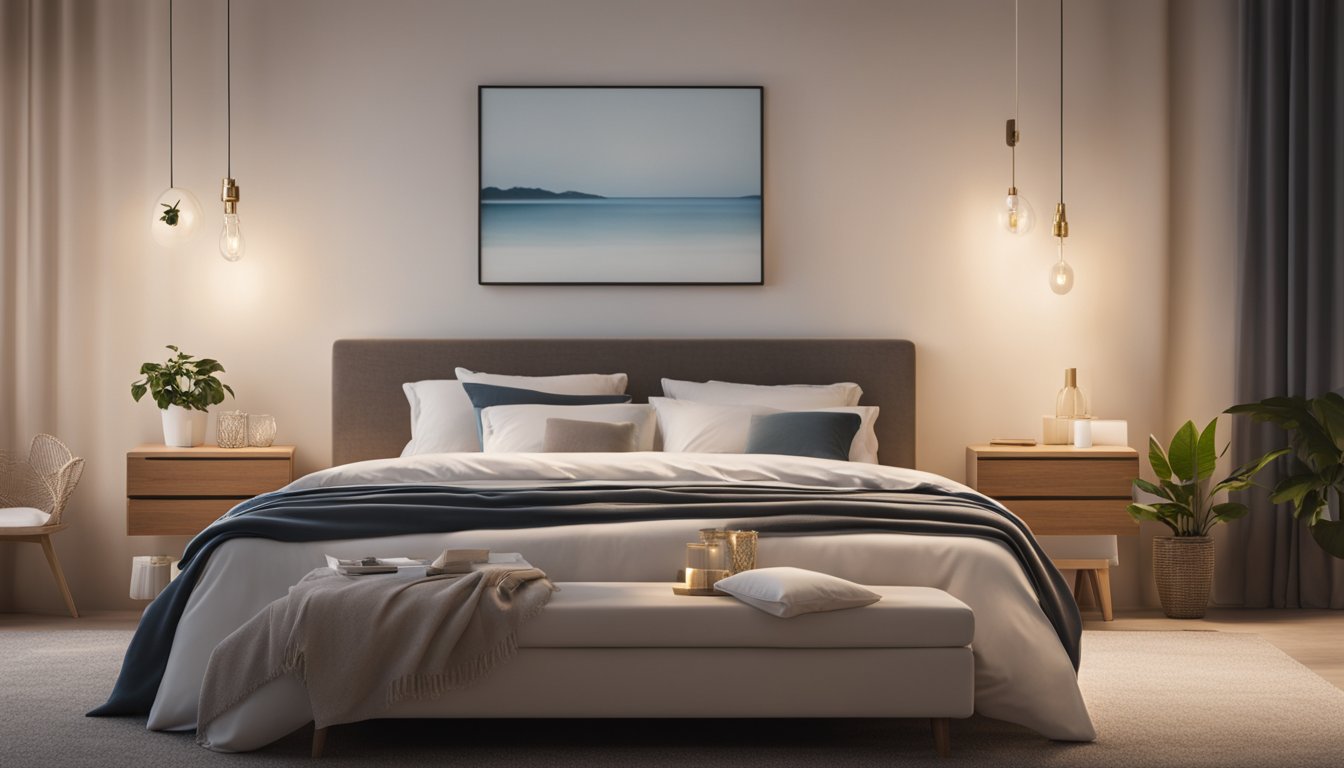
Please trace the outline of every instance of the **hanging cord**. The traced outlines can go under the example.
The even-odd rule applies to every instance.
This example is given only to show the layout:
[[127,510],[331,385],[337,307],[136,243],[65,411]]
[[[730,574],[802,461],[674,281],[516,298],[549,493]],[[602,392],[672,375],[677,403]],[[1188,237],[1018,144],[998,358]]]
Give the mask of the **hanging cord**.
[[174,107],[173,50],[173,14],[174,0],[169,0],[169,12],[168,16],[170,29],[169,46],[170,104],[170,188],[175,187],[174,178],[174,127],[173,123]]
[[234,179],[234,51],[233,0],[224,0],[224,115],[226,138],[228,157],[227,163],[229,179]]
[[1059,25],[1060,31],[1059,42],[1059,139],[1060,155],[1059,159],[1060,173],[1060,191],[1059,200],[1062,204],[1064,200],[1064,20],[1063,11],[1064,5],[1063,0],[1059,0]]
[[1019,81],[1019,0],[1015,0],[1014,9],[1014,138],[1011,148],[1011,187],[1015,188],[1015,159],[1017,126],[1020,118]]

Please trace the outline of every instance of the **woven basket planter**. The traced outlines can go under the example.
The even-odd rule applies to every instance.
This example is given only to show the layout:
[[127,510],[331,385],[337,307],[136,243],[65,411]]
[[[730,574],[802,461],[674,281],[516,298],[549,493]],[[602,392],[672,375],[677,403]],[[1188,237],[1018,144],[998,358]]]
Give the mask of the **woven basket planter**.
[[1161,605],[1166,616],[1173,618],[1204,618],[1211,591],[1214,567],[1214,543],[1211,537],[1186,537],[1158,537],[1153,540],[1153,566]]

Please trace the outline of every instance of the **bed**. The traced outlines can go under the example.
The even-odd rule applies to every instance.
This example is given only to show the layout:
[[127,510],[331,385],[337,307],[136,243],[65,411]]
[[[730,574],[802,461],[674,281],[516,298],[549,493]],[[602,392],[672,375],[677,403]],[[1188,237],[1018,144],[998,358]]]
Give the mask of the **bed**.
[[[1096,736],[1075,678],[1079,651],[1077,607],[1022,523],[1000,507],[951,480],[914,470],[914,347],[900,340],[342,340],[333,345],[332,468],[302,478],[277,498],[258,500],[251,530],[246,517],[215,524],[189,545],[184,583],[160,596],[147,612],[113,695],[95,715],[147,714],[151,730],[194,729],[201,678],[213,647],[329,555],[348,557],[433,553],[452,546],[523,552],[558,582],[666,582],[696,530],[726,523],[762,530],[759,565],[787,564],[826,572],[861,583],[936,587],[960,599],[974,610],[975,704],[978,713],[1024,725],[1051,739],[1086,741]],[[878,406],[879,465],[790,457],[725,454],[439,454],[396,458],[411,435],[402,382],[452,378],[455,366],[518,375],[624,371],[636,403],[660,393],[660,377],[775,385],[854,381],[864,389],[863,403]],[[284,505],[287,494],[354,493],[390,487],[491,489],[488,496],[507,500],[512,492],[542,493],[546,503],[522,516],[509,509],[455,510],[451,526],[418,510],[400,527],[386,528],[401,512],[396,505],[342,508],[330,518],[309,518],[304,536],[268,535],[266,509]],[[686,493],[673,513],[665,504],[649,515],[630,499],[602,508],[581,494]],[[815,514],[801,515],[750,504],[749,494],[775,497],[802,493]],[[276,705],[263,690],[240,707],[239,727],[265,720]],[[700,492],[743,496],[743,506],[702,503]],[[898,512],[871,510],[879,502]]]

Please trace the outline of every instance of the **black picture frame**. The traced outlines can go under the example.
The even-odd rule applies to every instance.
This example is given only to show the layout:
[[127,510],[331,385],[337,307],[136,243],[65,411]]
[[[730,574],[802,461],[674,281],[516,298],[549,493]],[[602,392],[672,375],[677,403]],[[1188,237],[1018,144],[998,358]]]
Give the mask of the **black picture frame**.
[[[480,85],[477,89],[477,280],[479,285],[764,285],[765,279],[765,90],[762,86],[522,85]],[[527,181],[530,160],[556,178],[606,179],[607,186],[650,189],[658,194],[605,194],[559,183],[559,190]],[[649,159],[646,176],[618,179],[630,157]],[[714,194],[679,194],[684,190],[712,190]],[[699,166],[707,170],[702,184],[694,174]],[[541,134],[554,129],[555,143]],[[703,105],[703,115],[686,106]]]

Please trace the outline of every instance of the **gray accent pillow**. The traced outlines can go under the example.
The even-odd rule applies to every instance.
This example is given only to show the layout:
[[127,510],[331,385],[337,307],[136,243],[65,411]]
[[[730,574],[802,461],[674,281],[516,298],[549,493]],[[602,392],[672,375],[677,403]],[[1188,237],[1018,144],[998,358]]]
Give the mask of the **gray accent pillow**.
[[626,394],[612,395],[570,395],[545,392],[498,385],[464,382],[462,386],[473,406],[476,415],[478,443],[483,446],[483,428],[481,422],[481,411],[488,407],[503,405],[533,404],[546,405],[571,405],[622,404],[631,402],[631,396]]
[[602,422],[557,418],[547,418],[543,451],[548,452],[581,453],[598,452],[632,452],[637,450],[637,431],[635,422]]
[[852,443],[862,423],[862,418],[856,413],[797,411],[752,416],[746,450],[747,454],[770,454],[799,456],[848,461]]

